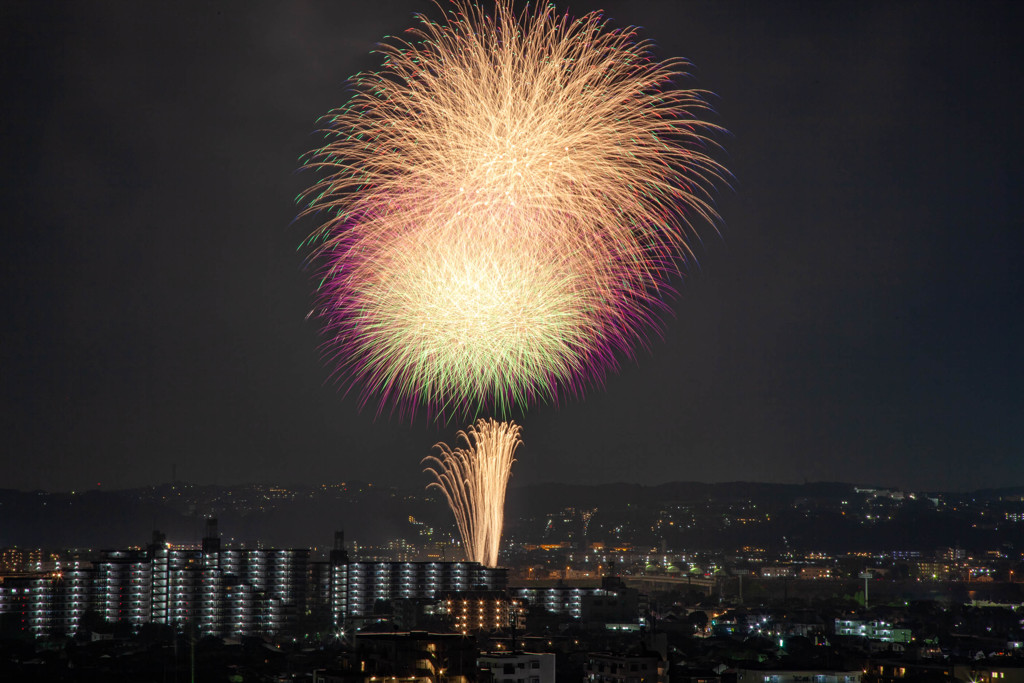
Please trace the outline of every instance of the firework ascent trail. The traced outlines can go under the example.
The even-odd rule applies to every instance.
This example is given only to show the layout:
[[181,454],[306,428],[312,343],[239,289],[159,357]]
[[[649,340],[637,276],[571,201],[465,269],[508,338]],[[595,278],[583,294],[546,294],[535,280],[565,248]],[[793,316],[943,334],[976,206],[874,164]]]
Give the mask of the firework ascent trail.
[[427,487],[436,487],[443,491],[455,515],[467,558],[490,567],[497,565],[502,530],[505,492],[516,450],[521,443],[519,436],[521,428],[513,422],[480,419],[476,424],[457,434],[457,439],[464,442],[465,447],[452,449],[445,443],[436,444],[438,455],[431,455],[424,459],[426,470],[437,479]]
[[[308,242],[321,269],[315,315],[323,321],[326,353],[346,382],[359,387],[363,401],[411,415],[419,407],[444,418],[493,412],[500,415],[581,392],[635,353],[659,327],[671,286],[691,257],[697,227],[717,222],[711,194],[726,172],[711,156],[719,129],[705,120],[709,111],[703,92],[676,87],[688,64],[678,58],[659,62],[634,28],[612,29],[598,12],[575,19],[547,5],[529,6],[517,15],[512,0],[496,0],[490,12],[462,0],[455,0],[439,23],[420,15],[417,27],[381,45],[382,68],[353,76],[351,101],[322,119],[327,142],[302,160],[320,177],[300,198],[301,214],[321,217]],[[443,450],[434,473],[450,500],[472,560],[494,561],[485,551],[500,534],[504,488],[512,458],[501,453],[509,437],[518,445],[518,426],[470,426],[466,449]],[[480,472],[492,473],[494,483],[475,483]]]

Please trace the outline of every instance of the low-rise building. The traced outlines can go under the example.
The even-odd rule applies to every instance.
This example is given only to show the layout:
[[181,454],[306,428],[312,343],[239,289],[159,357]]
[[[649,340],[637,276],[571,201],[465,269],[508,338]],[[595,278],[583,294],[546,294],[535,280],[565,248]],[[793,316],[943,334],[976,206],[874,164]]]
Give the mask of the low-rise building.
[[816,669],[799,670],[789,669],[736,669],[736,683],[861,683],[863,672],[859,670],[851,671]]
[[668,683],[668,663],[659,653],[652,651],[623,654],[607,653],[589,653],[584,668],[584,679],[586,683]]
[[772,565],[774,566],[765,566],[760,568],[760,577],[769,579],[780,578],[791,578],[795,576],[794,568],[790,566]]
[[604,577],[600,587],[588,586],[575,586],[560,584],[555,586],[543,587],[520,586],[508,589],[513,597],[524,604],[541,607],[548,613],[562,615],[591,624],[621,623],[639,623],[642,606],[641,595],[636,589],[627,587],[619,577]]
[[437,613],[445,616],[448,622],[447,626],[456,632],[464,634],[480,631],[493,631],[509,628],[514,622],[517,628],[524,628],[525,611],[520,608],[520,602],[511,597],[504,591],[469,591],[458,593],[450,592],[442,595],[438,605]]
[[438,634],[421,631],[359,634],[353,641],[358,672],[371,680],[409,679],[426,680],[432,683],[441,680],[447,683],[468,683],[476,679],[478,650],[473,639],[457,634]]
[[477,658],[481,674],[478,678],[479,683],[555,683],[555,674],[556,654],[550,653],[515,652],[517,653],[492,653],[482,654]]
[[911,629],[898,627],[889,622],[879,620],[873,621],[868,621],[849,619],[835,619],[835,635],[858,637],[890,643],[911,643],[912,635]]
[[828,567],[816,566],[806,566],[800,568],[799,575],[799,579],[810,580],[816,580],[831,579],[833,575],[832,569]]

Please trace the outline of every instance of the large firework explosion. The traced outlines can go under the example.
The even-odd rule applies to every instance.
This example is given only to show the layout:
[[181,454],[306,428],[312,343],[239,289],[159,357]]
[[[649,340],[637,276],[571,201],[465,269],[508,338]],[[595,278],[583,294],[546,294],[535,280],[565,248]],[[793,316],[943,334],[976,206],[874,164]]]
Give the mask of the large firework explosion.
[[423,459],[429,466],[425,469],[437,479],[428,486],[440,489],[446,497],[455,515],[467,558],[490,567],[497,565],[502,530],[505,492],[516,450],[521,443],[519,436],[521,428],[513,422],[499,422],[492,420],[481,420],[456,435],[464,444],[464,448],[451,449],[446,443],[439,443],[434,447],[439,453]]
[[[462,0],[456,0],[441,24],[422,18],[406,39],[382,44],[383,68],[353,77],[351,101],[324,118],[328,142],[304,161],[322,177],[301,198],[304,213],[327,217],[309,240],[323,269],[316,313],[324,322],[329,352],[341,373],[361,388],[363,398],[413,412],[420,404],[436,416],[501,412],[581,391],[631,354],[658,325],[670,281],[689,259],[696,226],[717,220],[709,196],[723,169],[709,156],[716,127],[700,119],[709,110],[701,92],[675,87],[687,64],[681,60],[657,61],[633,28],[614,30],[595,12],[576,20],[547,6],[513,12],[511,0],[496,0],[493,14]],[[442,443],[429,468],[452,506],[469,559],[495,565],[502,526],[504,493],[520,432],[515,423],[480,422],[459,435],[466,447],[452,450]]]
[[612,30],[597,12],[575,20],[549,6],[513,13],[510,0],[498,0],[492,13],[458,0],[442,24],[422,18],[406,39],[382,44],[383,68],[352,78],[352,100],[323,119],[329,141],[304,161],[322,176],[302,198],[304,212],[327,216],[311,239],[323,270],[316,313],[324,322],[328,350],[342,374],[361,387],[364,399],[412,410],[419,404],[436,414],[508,413],[512,407],[574,393],[615,366],[617,356],[629,356],[658,323],[668,284],[692,253],[689,244],[695,225],[716,220],[709,193],[722,170],[708,154],[715,127],[701,120],[708,108],[701,92],[675,87],[686,65],[680,60],[657,61],[634,29]]

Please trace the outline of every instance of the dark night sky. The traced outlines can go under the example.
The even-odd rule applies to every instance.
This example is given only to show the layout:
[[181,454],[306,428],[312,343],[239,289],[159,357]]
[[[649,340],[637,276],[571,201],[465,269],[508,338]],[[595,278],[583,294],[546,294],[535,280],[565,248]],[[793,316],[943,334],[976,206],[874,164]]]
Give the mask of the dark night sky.
[[[581,400],[529,409],[513,483],[700,480],[853,481],[910,488],[953,489],[1024,484],[1024,285],[1022,219],[1024,93],[1021,2],[642,2],[604,3],[616,23],[642,25],[664,55],[692,59],[696,86],[715,91],[735,187],[720,194],[721,236],[708,231],[662,338]],[[420,0],[310,3],[4,3],[0,7],[3,89],[4,330],[0,363],[3,390],[0,488],[126,487],[178,478],[199,482],[321,482],[357,478],[396,484],[426,483],[417,461],[460,426],[377,418],[327,380],[315,325],[305,320],[313,288],[296,247],[312,224],[292,224],[295,195],[312,177],[295,172],[298,155],[316,145],[315,118],[345,100],[344,78],[376,62],[367,54],[382,36],[410,26],[412,11],[438,12]],[[568,5],[576,15],[597,6],[582,0]]]

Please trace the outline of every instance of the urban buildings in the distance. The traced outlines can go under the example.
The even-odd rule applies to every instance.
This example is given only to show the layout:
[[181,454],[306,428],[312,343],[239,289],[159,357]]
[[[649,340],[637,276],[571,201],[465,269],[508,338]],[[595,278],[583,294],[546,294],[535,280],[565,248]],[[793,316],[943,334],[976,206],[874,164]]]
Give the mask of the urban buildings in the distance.
[[[259,549],[221,548],[215,520],[210,520],[200,548],[172,547],[158,531],[146,549],[103,550],[95,562],[77,561],[54,567],[52,571],[7,574],[0,583],[0,613],[18,615],[20,627],[39,637],[56,633],[74,635],[99,620],[111,624],[123,622],[136,631],[146,624],[166,625],[179,630],[194,627],[199,635],[228,636],[293,634],[301,631],[338,629],[373,616],[378,604],[405,601],[433,603],[441,611],[453,595],[468,595],[485,590],[501,594],[507,586],[507,570],[487,568],[473,562],[363,562],[350,560],[339,532],[328,561],[310,561],[310,549]],[[509,612],[507,601],[496,611],[489,601],[489,626],[505,626]],[[478,627],[477,619],[463,620],[463,629]]]
[[[604,548],[598,541],[582,549],[575,543],[525,544],[511,554],[513,567],[487,568],[473,562],[350,557],[342,532],[336,532],[333,547],[319,560],[306,548],[245,548],[222,545],[216,520],[208,520],[202,542],[193,546],[176,546],[156,531],[149,546],[110,550],[63,559],[60,553],[8,548],[0,552],[6,570],[0,573],[0,612],[9,627],[40,637],[58,634],[73,635],[106,624],[124,624],[135,633],[148,623],[218,637],[303,635],[341,632],[383,620],[398,628],[439,627],[461,633],[502,630],[522,623],[528,610],[623,631],[636,631],[648,624],[649,594],[671,591],[736,599],[753,598],[848,591],[868,607],[873,592],[927,595],[936,581],[954,581],[973,598],[987,586],[1016,586],[1024,571],[1019,558],[998,550],[976,556],[958,547],[943,547],[925,556],[917,552],[827,554],[786,552],[771,554],[760,548],[744,548],[729,553],[681,552],[671,549]],[[836,625],[836,633],[854,635],[855,627]],[[400,553],[412,553],[408,543],[397,547]]]
[[[666,490],[639,500],[627,490],[566,491],[565,500],[512,501],[502,568],[490,569],[462,561],[444,521],[430,516],[428,500],[370,488],[342,493],[347,496],[370,495],[405,516],[389,523],[394,535],[367,540],[366,528],[354,526],[360,542],[337,535],[325,545],[255,543],[221,520],[225,536],[211,519],[192,542],[182,543],[182,534],[154,534],[149,544],[108,550],[29,546],[0,548],[0,680],[105,680],[132,671],[138,680],[185,680],[189,665],[204,671],[198,679],[295,680],[360,683],[395,679],[407,683],[551,683],[555,680],[591,683],[905,683],[956,679],[988,683],[1024,682],[1024,565],[1016,509],[1023,505],[1016,493],[985,494],[972,499],[850,487],[735,488]],[[18,502],[0,495],[0,503],[15,517],[44,502],[68,512],[101,503],[35,494]],[[277,486],[266,504],[282,514],[300,494]],[[190,520],[203,507],[192,497]],[[181,486],[183,499],[196,493]]]

